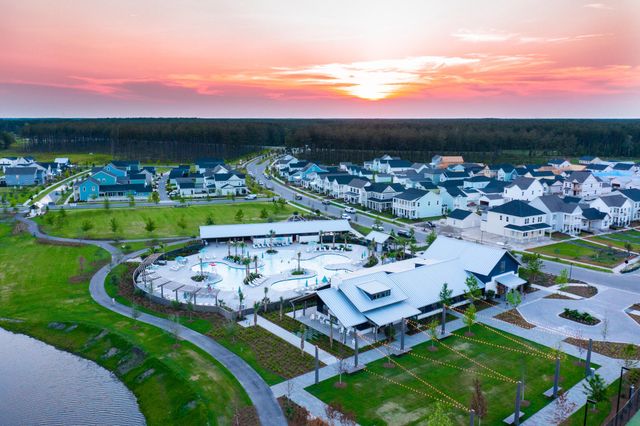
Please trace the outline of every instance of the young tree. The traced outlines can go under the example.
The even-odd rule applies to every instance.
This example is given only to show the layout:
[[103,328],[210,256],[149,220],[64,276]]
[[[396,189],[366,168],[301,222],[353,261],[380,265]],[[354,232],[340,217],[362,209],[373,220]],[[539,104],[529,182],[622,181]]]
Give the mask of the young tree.
[[255,301],[253,306],[253,310],[254,326],[257,326],[258,314],[258,310],[259,312],[260,305],[258,301]]
[[437,239],[437,234],[435,230],[433,230],[427,235],[426,240],[426,245],[429,246]]
[[455,426],[450,417],[450,414],[446,411],[445,406],[442,402],[437,402],[431,406],[433,407],[425,420],[426,425],[449,426]]
[[269,215],[266,209],[267,208],[263,208],[260,213],[260,218],[265,219],[267,219]]
[[215,223],[214,219],[212,215],[213,214],[208,214],[206,218],[205,223],[207,225],[214,225]]
[[93,223],[88,220],[84,220],[81,224],[81,229],[83,234],[86,236],[88,233],[93,227],[94,226]]
[[564,290],[565,290],[569,281],[569,271],[565,268],[560,271],[560,274],[556,276],[555,281],[555,282],[558,286],[559,290],[563,291]]
[[475,411],[475,415],[478,419],[478,425],[481,425],[481,421],[486,415],[488,411],[487,402],[486,398],[482,390],[480,379],[476,377],[473,380],[473,390],[471,402],[471,409]]
[[110,201],[108,197],[105,197],[103,201],[103,205],[105,210],[109,210],[110,208]]
[[526,253],[522,255],[522,259],[525,264],[525,270],[527,271],[530,282],[535,282],[535,280],[540,274],[542,270],[543,263],[541,258],[538,253]]
[[522,298],[520,292],[514,289],[511,289],[506,295],[506,300],[508,304],[509,305],[513,307],[511,308],[517,308],[520,304],[522,300]]
[[431,343],[431,349],[435,351],[435,342],[438,341],[438,333],[437,331],[439,323],[434,319],[428,323],[428,333],[430,337]]
[[243,222],[244,218],[244,213],[242,209],[240,209],[236,212],[235,217],[236,222],[241,223]]
[[587,383],[583,384],[584,390],[583,392],[587,395],[587,398],[592,400],[597,403],[602,401],[606,399],[606,390],[607,386],[603,378],[599,374],[595,373],[593,376],[586,379]]
[[190,299],[187,304],[186,307],[189,314],[189,322],[192,322],[193,320],[194,305],[192,301],[192,299]]
[[171,333],[174,338],[175,342],[174,345],[174,349],[176,349],[177,348],[180,335],[180,318],[178,314],[174,314],[176,315],[171,315],[170,318],[171,323],[170,328]]
[[263,312],[266,313],[267,311],[267,307],[270,301],[269,296],[268,298],[269,287],[264,287],[264,296],[262,301],[263,303]]
[[79,270],[81,273],[84,272],[84,268],[85,266],[86,260],[83,256],[79,256],[78,259],[79,266]]
[[128,203],[129,207],[135,207],[135,197],[131,193],[128,197]]
[[453,292],[449,287],[447,282],[443,283],[442,287],[439,293],[439,300],[442,306],[446,309],[447,306],[451,305],[451,297]]
[[474,275],[470,274],[465,280],[465,283],[467,287],[467,291],[465,295],[468,300],[473,303],[473,301],[480,299],[482,292],[479,286],[478,281]]
[[[134,320],[136,322],[141,315],[141,313],[139,307],[134,303],[131,307],[131,315]],[[137,325],[134,321],[133,327],[137,329]]]
[[114,235],[114,238],[116,234],[117,234],[120,227],[119,223],[116,218],[117,217],[111,217],[110,222],[110,227],[111,231]]
[[302,355],[304,355],[304,344],[306,336],[306,332],[307,330],[305,325],[301,323],[300,328],[300,346]]
[[283,313],[284,307],[284,299],[281,295],[280,297],[279,313],[279,317],[280,321],[282,321],[284,312]]
[[603,341],[607,341],[609,324],[609,317],[608,312],[604,317],[602,321],[601,334]]
[[156,223],[155,222],[152,218],[149,217],[144,219],[145,223],[145,229],[147,233],[151,234],[157,227]]
[[178,219],[176,223],[178,227],[184,230],[186,229],[187,225],[184,215]]
[[475,325],[476,320],[476,316],[477,310],[474,304],[472,302],[467,308],[464,313],[463,321],[464,323],[468,328],[468,334],[471,334],[471,326]]
[[566,392],[560,391],[557,398],[555,402],[555,408],[553,418],[553,423],[559,425],[563,423],[573,412],[576,405],[573,401],[568,400]]
[[627,257],[629,257],[631,256],[631,252],[633,249],[633,247],[631,243],[629,242],[625,242],[624,247],[626,251],[627,249]]

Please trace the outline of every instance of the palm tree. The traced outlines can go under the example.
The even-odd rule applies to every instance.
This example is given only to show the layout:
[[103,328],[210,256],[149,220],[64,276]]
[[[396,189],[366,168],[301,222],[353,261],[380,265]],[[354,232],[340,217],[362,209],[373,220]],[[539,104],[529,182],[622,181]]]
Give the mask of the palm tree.
[[275,232],[274,230],[270,230],[269,233],[270,245],[270,249],[274,248],[273,247],[273,238],[274,238],[276,233]]
[[298,252],[297,254],[298,268],[298,272],[301,272],[300,264],[301,256],[301,252]]
[[238,243],[235,239],[233,243],[235,252],[235,257],[238,257],[237,251],[238,249]]
[[231,240],[227,240],[228,253],[228,257],[231,257],[230,251],[231,247]]
[[242,261],[243,265],[244,264],[246,272],[246,276],[248,280],[248,278],[250,273],[250,266],[251,260],[248,258],[243,258]]
[[333,237],[332,244],[332,248],[335,249],[336,235],[336,233],[334,232],[332,233]]
[[246,244],[243,239],[240,243],[241,253],[242,256],[244,256],[244,250],[246,246]]
[[255,270],[256,276],[258,273],[258,257],[259,256],[255,255],[254,254],[253,259],[255,266]]

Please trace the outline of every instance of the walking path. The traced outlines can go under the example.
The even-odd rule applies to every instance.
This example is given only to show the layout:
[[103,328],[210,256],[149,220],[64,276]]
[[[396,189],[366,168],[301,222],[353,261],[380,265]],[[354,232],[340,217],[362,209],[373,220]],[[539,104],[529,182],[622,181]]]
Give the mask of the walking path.
[[[218,361],[234,375],[246,392],[254,405],[263,426],[279,426],[288,424],[278,403],[266,382],[242,359],[212,339],[187,327],[179,325],[179,334],[182,339],[188,341],[202,349]],[[92,298],[103,307],[132,319],[132,312],[131,308],[113,301],[104,288],[104,282],[111,269],[127,259],[139,256],[142,251],[136,252],[123,256],[120,251],[106,242],[82,239],[70,239],[50,236],[41,232],[36,223],[21,216],[17,216],[18,220],[27,225],[29,232],[37,238],[46,239],[51,241],[90,244],[100,247],[108,251],[114,260],[111,264],[104,266],[91,278],[89,290]],[[141,312],[138,320],[170,332],[176,325],[171,321]]]

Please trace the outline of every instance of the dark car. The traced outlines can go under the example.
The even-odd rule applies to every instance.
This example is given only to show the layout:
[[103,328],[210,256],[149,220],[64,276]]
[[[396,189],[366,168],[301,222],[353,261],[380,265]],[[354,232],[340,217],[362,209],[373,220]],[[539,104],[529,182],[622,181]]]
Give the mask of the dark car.
[[295,200],[302,200],[302,196],[298,194],[295,195]]
[[398,230],[396,234],[401,237],[408,238],[412,237],[410,236],[412,235],[408,231],[401,229],[402,230]]
[[331,204],[330,200],[326,199],[323,199],[322,202],[323,205],[329,205]]

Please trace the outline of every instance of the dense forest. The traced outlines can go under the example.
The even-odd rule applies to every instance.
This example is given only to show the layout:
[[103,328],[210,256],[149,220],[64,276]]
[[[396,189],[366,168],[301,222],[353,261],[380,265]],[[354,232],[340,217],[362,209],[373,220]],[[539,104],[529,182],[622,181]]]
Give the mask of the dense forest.
[[282,146],[304,148],[302,156],[329,163],[341,161],[361,161],[385,153],[416,161],[429,160],[433,154],[461,154],[471,161],[534,161],[542,158],[590,154],[607,157],[640,157],[640,120],[577,120],[445,119],[423,120],[287,120],[156,119],[26,119],[22,120],[0,120],[0,130],[13,132],[26,140],[23,149],[27,152],[91,152],[112,154],[115,158],[134,158],[144,160],[190,161],[203,156],[235,157],[263,147]]

